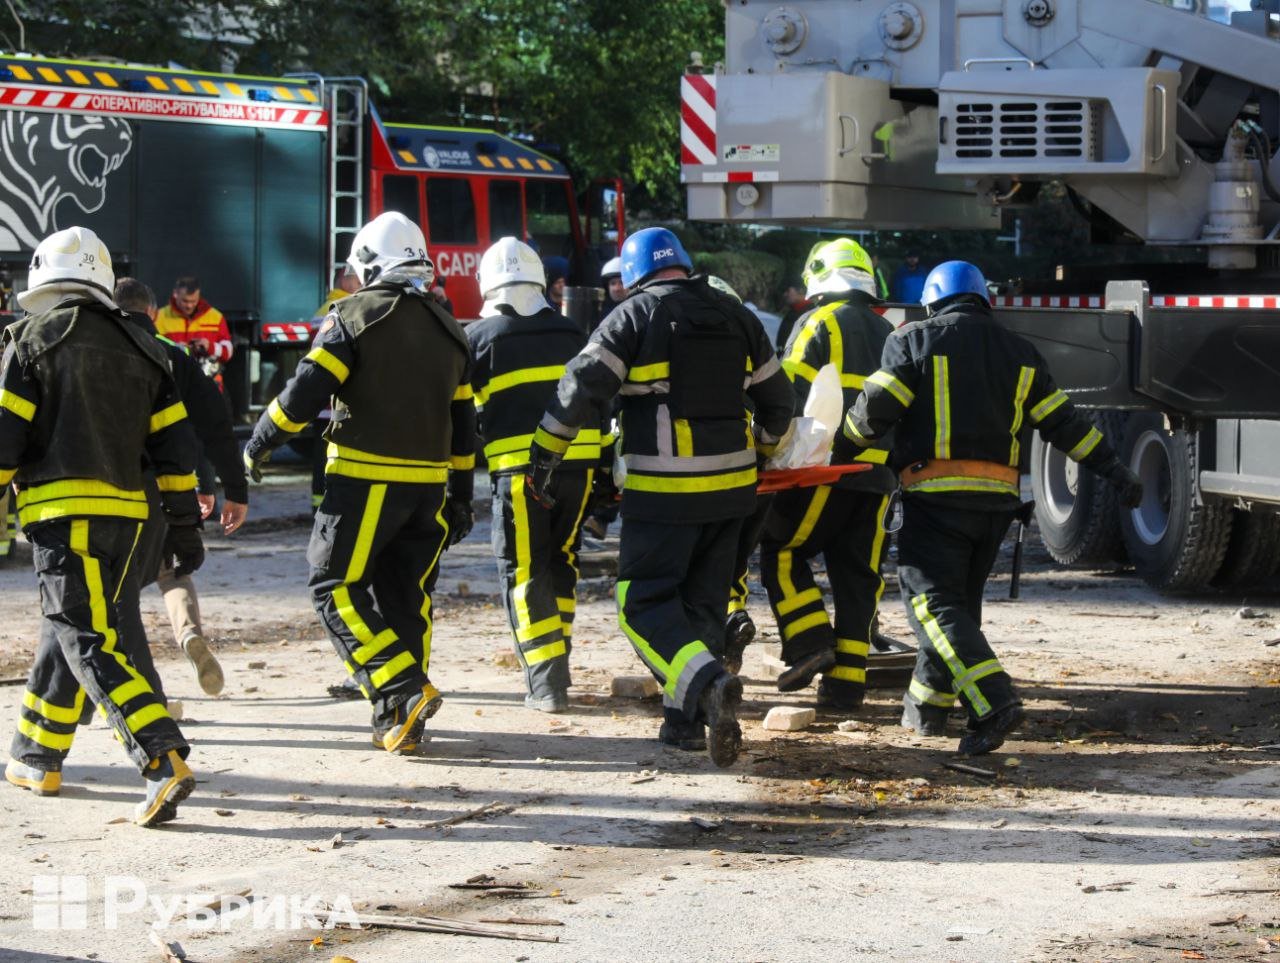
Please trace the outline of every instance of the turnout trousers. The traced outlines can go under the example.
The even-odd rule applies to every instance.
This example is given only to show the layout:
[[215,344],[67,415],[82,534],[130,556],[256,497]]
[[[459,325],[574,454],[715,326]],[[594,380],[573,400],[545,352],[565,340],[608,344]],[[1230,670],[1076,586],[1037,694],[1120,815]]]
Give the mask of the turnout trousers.
[[[885,537],[884,516],[890,496],[878,493],[822,486],[778,492],[761,543],[761,574],[781,636],[783,658],[789,665],[823,650],[835,650],[836,664],[824,677],[824,684],[838,694],[857,695],[865,690],[867,657],[877,621],[877,612],[884,585],[879,571]],[[809,561],[822,555],[832,592],[834,621],[829,618]]]
[[501,474],[492,479],[493,494],[491,540],[504,593],[505,607],[529,693],[538,699],[570,686],[569,658],[573,622],[576,608],[577,554],[580,544],[580,528],[591,488],[592,470],[557,470],[552,484],[557,503],[550,509],[544,508],[528,493],[524,473]]
[[86,697],[100,709],[138,770],[175,749],[185,758],[190,748],[158,695],[124,650],[118,633],[117,602],[140,531],[140,522],[111,516],[43,521],[27,528],[40,592],[43,618],[38,649],[28,680],[10,753],[13,758],[44,771],[58,771],[70,749]]
[[1017,702],[1011,679],[998,660],[980,627],[983,589],[1014,511],[983,511],[945,503],[960,501],[960,497],[933,496],[922,498],[908,493],[904,498],[903,526],[898,536],[898,573],[907,614],[918,641],[918,660],[906,698],[927,714],[950,711],[958,695],[967,709],[972,723]]
[[316,514],[307,555],[313,604],[340,658],[372,704],[376,719],[388,717],[427,684],[432,632],[431,596],[438,574],[438,561],[448,539],[448,527],[442,516],[446,490],[443,483],[374,482],[329,473],[323,499]]
[[731,584],[727,615],[731,615],[735,612],[746,611],[750,593],[748,583],[749,565],[750,559],[760,542],[773,500],[773,494],[757,495],[756,507],[753,513],[744,520],[740,532],[735,559],[734,579]]
[[662,688],[667,719],[699,723],[698,699],[704,687],[725,671],[721,663],[725,617],[742,519],[683,524],[628,518],[624,512],[621,532],[617,594],[620,627]]

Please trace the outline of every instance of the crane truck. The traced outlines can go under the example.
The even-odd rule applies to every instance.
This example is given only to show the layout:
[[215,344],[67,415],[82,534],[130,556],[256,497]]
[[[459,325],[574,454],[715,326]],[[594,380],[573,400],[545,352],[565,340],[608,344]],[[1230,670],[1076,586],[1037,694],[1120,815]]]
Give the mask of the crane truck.
[[682,77],[681,162],[691,220],[852,229],[999,229],[1003,210],[1031,202],[1046,181],[1064,183],[1098,243],[1127,237],[1171,252],[1183,263],[1104,282],[1106,289],[1040,289],[1042,293],[994,299],[1000,321],[1035,341],[1064,389],[1096,419],[1145,483],[1142,505],[1122,510],[1107,486],[1037,440],[1026,446],[1040,532],[1051,554],[1063,564],[1103,564],[1127,558],[1150,584],[1168,592],[1266,584],[1280,569],[1280,260],[1280,36],[1280,0],[1259,0],[1224,23],[1143,0],[725,0],[725,62]]

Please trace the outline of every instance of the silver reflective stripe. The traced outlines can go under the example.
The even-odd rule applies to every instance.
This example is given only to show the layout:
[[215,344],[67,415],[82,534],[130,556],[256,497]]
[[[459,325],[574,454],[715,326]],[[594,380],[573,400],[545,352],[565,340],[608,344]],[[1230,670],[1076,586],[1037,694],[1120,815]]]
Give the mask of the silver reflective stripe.
[[690,658],[683,668],[677,683],[672,697],[676,706],[683,708],[688,696],[688,686],[704,666],[715,663],[715,658],[705,649]]
[[539,426],[553,434],[562,438],[566,438],[571,440],[576,437],[578,430],[565,425],[548,412],[544,414]]
[[781,366],[776,356],[774,357],[764,365],[752,373],[748,380],[748,384],[756,384],[770,377],[780,370]]
[[[657,409],[655,418],[656,424],[656,438],[658,454],[655,460],[670,464],[674,459],[674,454],[672,448],[672,424],[668,405],[660,404]],[[628,469],[639,467],[628,461]]]
[[619,391],[619,395],[634,396],[654,394],[669,394],[669,381],[656,381],[655,382],[637,383],[628,382],[623,384]]
[[649,455],[625,454],[623,457],[629,471],[661,473],[682,472],[701,474],[751,467],[756,463],[756,453],[749,449],[722,455],[688,456],[682,457],[670,454]]
[[600,343],[592,341],[585,346],[580,353],[597,359],[603,363],[621,380],[625,381],[628,371],[628,366],[614,353]]

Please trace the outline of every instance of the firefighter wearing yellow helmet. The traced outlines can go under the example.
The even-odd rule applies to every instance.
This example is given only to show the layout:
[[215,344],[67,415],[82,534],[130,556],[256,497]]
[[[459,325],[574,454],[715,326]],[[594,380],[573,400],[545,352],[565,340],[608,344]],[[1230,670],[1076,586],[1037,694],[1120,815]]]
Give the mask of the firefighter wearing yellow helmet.
[[[783,658],[790,667],[778,678],[779,691],[804,689],[820,673],[819,702],[848,710],[859,707],[864,697],[866,662],[883,585],[879,570],[885,535],[882,519],[896,481],[885,465],[887,450],[872,446],[858,456],[877,465],[869,471],[848,476],[835,484],[780,492],[774,500],[761,543],[761,574],[783,641]],[[814,247],[805,266],[806,297],[816,306],[800,318],[784,352],[783,367],[795,389],[799,409],[803,407],[818,371],[825,365],[834,364],[843,388],[843,404],[846,411],[861,393],[865,378],[876,370],[892,326],[872,309],[877,293],[872,262],[866,251],[852,239],[840,238]],[[820,554],[825,560],[834,606],[834,620],[829,618],[809,562]]]
[[601,451],[600,418],[577,433],[554,474],[552,504],[535,499],[526,484],[530,446],[544,409],[550,403],[566,365],[586,343],[586,335],[574,321],[554,310],[546,299],[544,266],[530,245],[505,236],[483,253],[477,275],[484,302],[481,319],[466,328],[475,361],[471,379],[479,433],[488,466],[493,496],[492,539],[517,656],[524,671],[527,690],[525,706],[545,712],[565,712],[569,706],[571,633],[576,606],[577,560],[581,525]]

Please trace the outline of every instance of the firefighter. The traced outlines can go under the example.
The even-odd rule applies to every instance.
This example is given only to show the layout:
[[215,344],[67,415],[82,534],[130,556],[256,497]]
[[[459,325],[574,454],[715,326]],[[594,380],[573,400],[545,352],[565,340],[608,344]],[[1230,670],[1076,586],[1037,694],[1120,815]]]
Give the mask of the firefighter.
[[[326,461],[325,446],[322,439],[331,417],[331,411],[326,407],[317,417],[312,429],[314,440],[312,448],[311,509],[314,516],[323,498]],[[334,302],[349,296],[359,288],[359,280],[348,266],[344,265],[333,275],[336,286],[329,291],[324,300],[314,312],[311,323],[318,327],[324,320]],[[352,686],[352,698],[361,698],[359,691]]]
[[473,355],[472,385],[479,433],[493,489],[492,544],[497,559],[507,613],[528,691],[524,703],[530,708],[553,713],[568,710],[569,658],[575,607],[580,528],[600,454],[599,417],[577,434],[555,473],[555,504],[546,508],[530,495],[525,482],[532,436],[567,364],[587,341],[578,324],[553,310],[545,298],[545,277],[541,261],[530,246],[507,236],[489,248],[481,258],[478,279],[483,298],[482,319],[466,328]]
[[[692,264],[676,236],[664,228],[647,228],[627,238],[622,251],[622,280],[632,294],[594,332],[585,348],[570,363],[533,438],[530,485],[540,498],[549,498],[554,469],[601,406],[620,394],[625,467],[617,595],[620,626],[664,690],[665,718],[658,737],[665,743],[694,751],[708,745],[713,763],[731,765],[740,750],[741,732],[736,717],[743,686],[718,660],[739,529],[755,503],[756,449],[773,450],[790,427],[794,396],[759,320],[734,299],[711,288],[704,277],[692,276]],[[747,395],[755,404],[754,420],[743,413]]]
[[460,326],[429,294],[435,271],[420,228],[401,214],[387,211],[364,226],[355,236],[348,262],[363,286],[354,295],[334,303],[295,374],[259,420],[243,455],[255,482],[272,450],[298,434],[332,400],[325,496],[315,517],[308,555],[313,603],[341,659],[373,706],[373,744],[397,755],[413,752],[443,699],[428,677],[432,628],[431,597],[442,549],[464,537],[471,527],[474,421],[469,380],[469,349]]
[[[784,491],[777,494],[761,542],[761,574],[782,639],[782,657],[789,667],[778,677],[777,688],[785,693],[805,688],[821,673],[817,702],[845,710],[858,709],[864,700],[867,658],[883,584],[879,572],[885,534],[883,519],[895,481],[883,447],[870,446],[858,458],[875,464],[869,471],[849,475],[835,484]],[[866,251],[852,239],[840,238],[820,246],[805,266],[806,299],[815,306],[798,319],[782,364],[795,389],[799,410],[803,408],[818,372],[824,365],[833,364],[842,385],[843,411],[853,406],[868,376],[878,368],[881,350],[893,327],[871,308],[877,300],[873,267]],[[831,586],[835,620],[829,619],[809,561],[821,554]]]
[[53,234],[38,245],[30,265],[29,288],[18,297],[30,316],[6,328],[0,382],[0,483],[16,479],[19,516],[32,547],[44,615],[38,650],[28,679],[5,776],[10,783],[42,795],[59,794],[62,764],[70,749],[86,697],[98,706],[144,778],[147,793],[135,810],[134,821],[145,827],[171,820],[196,783],[185,761],[190,748],[165,706],[119,645],[114,600],[125,577],[148,505],[141,474],[144,455],[151,461],[169,524],[165,548],[186,569],[196,569],[203,558],[194,472],[197,449],[162,346],[112,302],[113,273],[109,253],[94,232],[76,226]]
[[973,264],[953,260],[938,266],[927,277],[921,298],[929,316],[895,330],[886,341],[879,370],[869,376],[836,441],[835,460],[845,460],[883,438],[896,423],[890,464],[900,472],[904,519],[898,538],[898,573],[907,614],[919,642],[918,662],[904,702],[903,725],[923,735],[944,736],[948,713],[959,696],[968,713],[969,729],[959,743],[959,752],[976,756],[996,750],[1025,716],[1018,694],[981,630],[982,591],[1004,535],[1019,506],[1019,475],[1025,429],[1036,427],[1046,441],[1109,481],[1127,506],[1139,504],[1143,486],[1096,429],[1056,387],[1043,358],[1032,345],[993,320],[985,279]]

